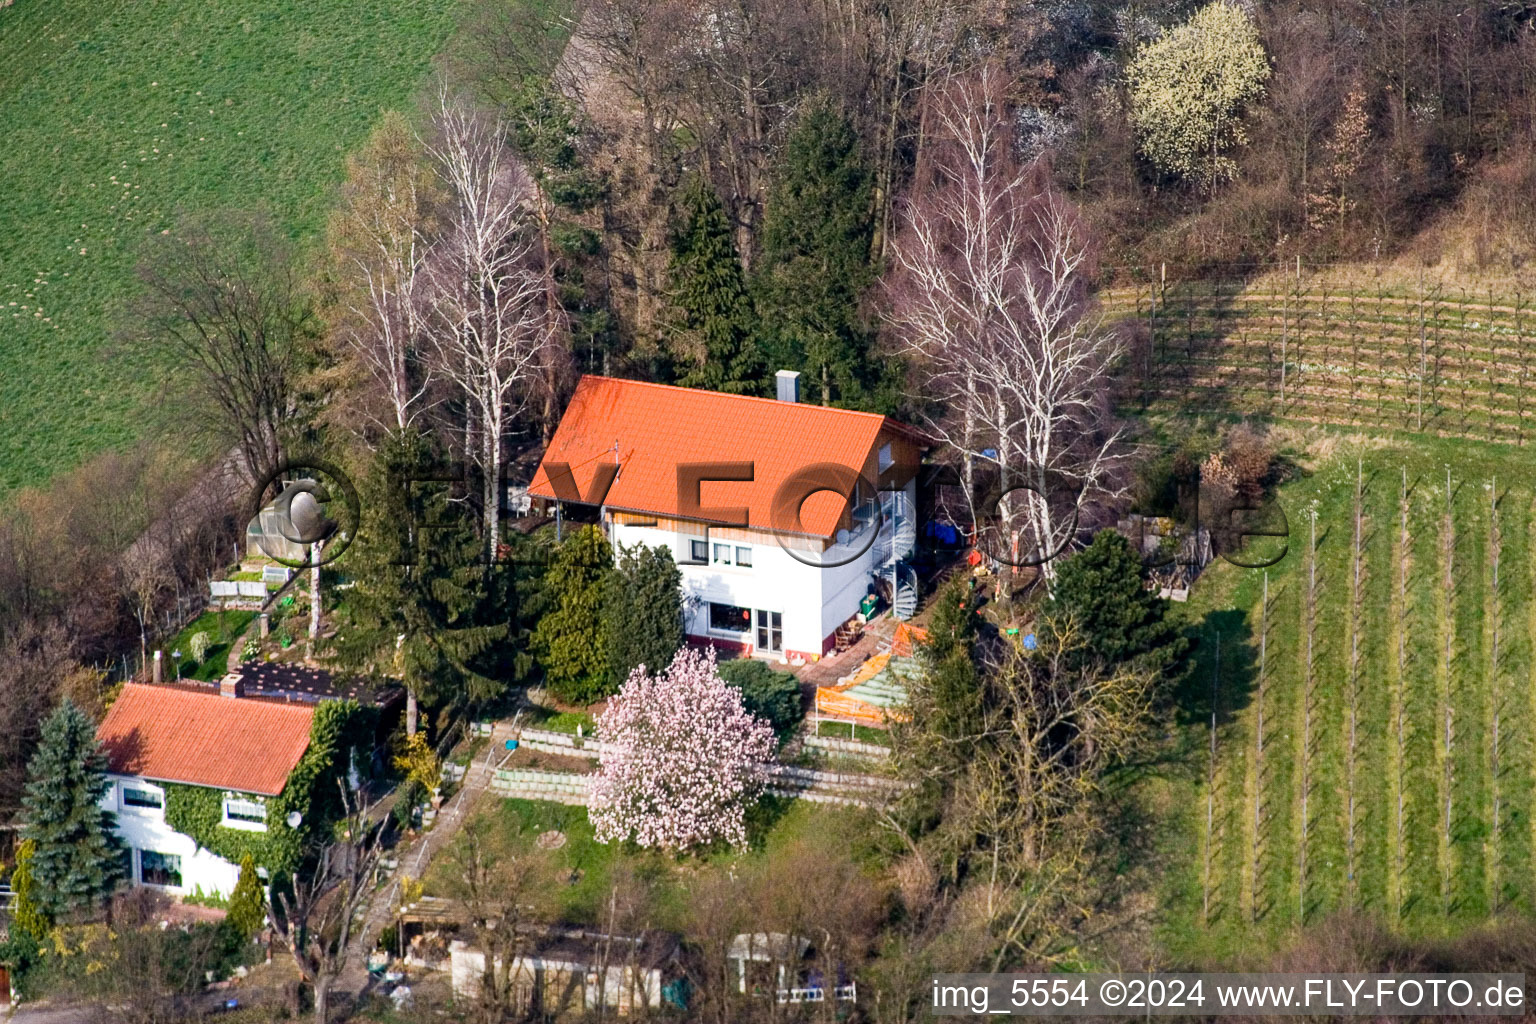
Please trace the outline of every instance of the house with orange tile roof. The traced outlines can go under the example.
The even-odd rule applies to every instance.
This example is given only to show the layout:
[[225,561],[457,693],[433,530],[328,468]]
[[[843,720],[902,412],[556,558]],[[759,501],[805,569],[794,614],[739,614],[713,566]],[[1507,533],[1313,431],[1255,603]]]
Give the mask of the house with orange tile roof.
[[175,785],[199,787],[217,794],[209,803],[218,807],[220,819],[214,827],[246,833],[265,833],[269,829],[267,801],[280,795],[310,744],[314,704],[244,698],[239,678],[232,676],[214,693],[169,686],[126,683],[96,733],[107,759],[110,785],[102,805],[116,813],[117,828],[127,850],[129,877],[136,884],[157,887],[175,894],[231,895],[238,879],[239,864],[218,855],[167,822],[168,796]]
[[779,371],[777,400],[594,376],[582,377],[528,489],[529,496],[561,514],[594,513],[612,544],[665,546],[683,572],[689,639],[745,654],[799,662],[817,659],[832,649],[837,630],[860,612],[861,602],[884,581],[911,587],[901,562],[915,544],[916,480],[925,441],[921,432],[881,415],[799,403],[797,373]]

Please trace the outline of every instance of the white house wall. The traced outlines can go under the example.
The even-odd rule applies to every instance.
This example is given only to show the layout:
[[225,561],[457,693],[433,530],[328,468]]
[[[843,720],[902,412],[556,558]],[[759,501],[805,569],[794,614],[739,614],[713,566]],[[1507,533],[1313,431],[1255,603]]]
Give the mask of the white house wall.
[[[841,552],[836,548],[819,557],[834,561],[840,554],[858,552],[850,563],[823,569],[793,556],[766,530],[749,540],[731,539],[730,545],[752,547],[751,568],[717,565],[689,565],[691,541],[702,538],[703,532],[681,533],[673,529],[610,521],[609,540],[616,544],[667,547],[682,572],[684,596],[690,600],[686,628],[690,636],[755,646],[755,629],[739,635],[709,630],[708,603],[713,602],[757,610],[782,612],[784,655],[820,656],[833,632],[856,613],[871,584],[875,544],[865,546],[866,537],[857,537]],[[907,484],[908,508],[915,508],[916,481]],[[816,553],[797,551],[804,559],[815,560]],[[717,538],[712,535],[708,538],[711,548]]]
[[[100,806],[116,813],[117,830],[125,845],[132,849],[134,885],[140,884],[141,853],[146,850],[179,857],[182,884],[178,887],[156,886],[174,894],[190,894],[199,889],[203,894],[229,897],[238,881],[239,867],[199,846],[189,837],[172,829],[166,824],[164,814],[164,787],[143,779],[109,774],[112,783]],[[128,805],[123,801],[122,792],[125,783],[131,787],[160,792],[162,805],[158,810]]]

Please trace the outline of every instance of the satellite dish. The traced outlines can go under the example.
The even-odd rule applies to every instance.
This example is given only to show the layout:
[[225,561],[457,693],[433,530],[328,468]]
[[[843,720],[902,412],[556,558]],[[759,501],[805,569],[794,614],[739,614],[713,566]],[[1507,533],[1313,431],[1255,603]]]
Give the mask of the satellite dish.
[[301,824],[303,817],[299,811],[294,810],[287,815],[285,821],[289,828],[296,828]]
[[325,518],[320,504],[310,491],[302,491],[292,496],[289,508],[290,519],[299,537],[309,541],[323,539],[325,532]]

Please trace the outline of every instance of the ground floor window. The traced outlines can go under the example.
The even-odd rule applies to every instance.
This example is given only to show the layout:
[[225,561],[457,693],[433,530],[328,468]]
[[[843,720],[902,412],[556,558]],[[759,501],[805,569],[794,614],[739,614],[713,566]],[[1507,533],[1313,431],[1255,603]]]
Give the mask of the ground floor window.
[[159,792],[141,787],[136,787],[125,784],[122,790],[122,798],[125,806],[159,809],[163,806],[162,797]]
[[722,632],[747,633],[751,631],[752,613],[750,609],[732,605],[709,602],[709,628],[713,631]]
[[153,851],[144,850],[139,853],[140,867],[139,881],[143,884],[181,888],[182,881],[180,857],[176,855],[165,854]]

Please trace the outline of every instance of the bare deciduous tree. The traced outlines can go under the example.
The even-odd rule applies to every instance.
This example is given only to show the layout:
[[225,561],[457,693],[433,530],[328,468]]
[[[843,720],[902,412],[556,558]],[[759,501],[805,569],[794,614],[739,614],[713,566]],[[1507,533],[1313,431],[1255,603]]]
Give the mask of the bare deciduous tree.
[[313,857],[313,866],[294,876],[291,888],[275,887],[267,919],[276,937],[291,954],[302,980],[312,988],[316,1024],[327,1024],[330,990],[350,960],[355,921],[372,897],[375,874],[381,854],[381,832],[369,821],[369,804],[355,802],[343,783],[337,780],[346,814],[338,828],[341,841],[321,842]]
[[[997,637],[979,646],[979,692],[974,721],[956,735],[924,736],[921,724],[893,732],[898,771],[916,786],[906,799],[921,800],[936,789],[946,792],[943,823],[925,840],[941,862],[955,865],[959,913],[985,942],[988,959],[976,967],[996,970],[1006,963],[1049,960],[1052,941],[1062,934],[1063,908],[1088,906],[1108,898],[1101,873],[1092,873],[1092,850],[1104,837],[1105,774],[1151,740],[1156,677],[1135,667],[1084,663],[1086,639],[1072,621],[1060,621],[1042,635],[1038,651],[1027,653],[1017,641]],[[916,724],[923,708],[940,706],[948,699],[926,691],[928,676],[922,676],[908,690]],[[886,823],[902,828],[894,815]]]
[[1118,352],[1118,340],[1093,317],[1086,287],[1092,252],[1084,226],[1068,202],[1051,190],[1041,169],[1016,159],[1002,71],[992,67],[948,83],[933,100],[930,162],[901,209],[902,229],[893,248],[897,272],[890,284],[890,319],[923,380],[924,391],[946,405],[947,414],[931,423],[935,433],[957,453],[972,519],[977,519],[978,473],[984,469],[995,481],[993,493],[1000,493],[1000,546],[1011,560],[1043,561],[1047,579],[1053,572],[1048,558],[1072,542],[1080,505],[1107,487],[1119,433],[1106,425],[1107,368]]
[[524,961],[536,935],[529,926],[545,907],[554,882],[551,862],[538,851],[511,852],[492,840],[490,827],[478,820],[471,822],[446,851],[446,895],[461,902],[476,945],[485,958],[478,989],[477,1005],[484,1020],[492,1024],[513,1008],[517,987],[534,982],[532,968]]
[[237,446],[252,480],[260,480],[280,463],[285,445],[302,422],[296,381],[316,324],[289,247],[263,217],[214,217],[185,221],[165,235],[154,237],[139,264],[139,274],[148,291],[138,313],[151,342],[167,347],[176,365],[190,367],[193,392],[215,411],[210,421],[223,450]]
[[374,411],[381,404],[389,417],[380,425],[402,430],[413,425],[423,409],[431,378],[420,348],[423,342],[422,306],[419,300],[436,191],[417,138],[402,115],[388,111],[360,152],[349,159],[341,204],[331,217],[327,235],[339,283],[332,300],[332,336],[386,401],[361,403],[365,416],[378,418]]
[[535,187],[524,166],[505,144],[506,128],[444,92],[440,93],[428,154],[450,193],[443,232],[428,259],[429,292],[423,317],[437,373],[461,392],[466,412],[466,452],[482,471],[486,543],[494,556],[499,529],[499,487],[508,430],[533,399],[559,325],[550,321],[546,269],[537,258],[536,233],[530,220]]

